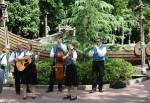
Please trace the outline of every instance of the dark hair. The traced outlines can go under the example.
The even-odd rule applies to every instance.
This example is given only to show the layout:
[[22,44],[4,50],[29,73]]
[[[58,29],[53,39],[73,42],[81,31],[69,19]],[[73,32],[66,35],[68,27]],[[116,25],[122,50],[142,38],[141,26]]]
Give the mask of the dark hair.
[[75,50],[76,45],[73,43],[68,43],[71,44],[74,48]]

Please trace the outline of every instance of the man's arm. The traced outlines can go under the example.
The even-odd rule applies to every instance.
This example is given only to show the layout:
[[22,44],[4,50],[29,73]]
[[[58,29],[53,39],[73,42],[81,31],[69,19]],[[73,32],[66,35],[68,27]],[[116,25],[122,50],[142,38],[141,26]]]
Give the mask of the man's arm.
[[67,46],[65,44],[61,44],[61,49],[65,52],[63,53],[67,53]]
[[89,51],[89,56],[92,57],[94,53],[93,49]]
[[15,60],[15,52],[12,52],[10,55],[10,56],[8,60],[9,63],[13,63]]
[[53,58],[54,58],[55,53],[54,52],[54,48],[52,48],[50,52],[50,57]]
[[99,49],[98,47],[97,52],[100,57],[101,57],[105,56],[107,51],[106,48],[106,47],[101,48],[103,49]]

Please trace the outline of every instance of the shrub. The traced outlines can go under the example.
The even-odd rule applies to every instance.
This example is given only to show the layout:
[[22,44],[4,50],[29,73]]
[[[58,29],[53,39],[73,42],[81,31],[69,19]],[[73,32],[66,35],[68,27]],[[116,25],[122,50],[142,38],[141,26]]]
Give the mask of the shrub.
[[80,62],[77,63],[77,67],[78,75],[80,82],[80,84],[91,84],[92,74],[92,62],[93,61],[89,60],[85,62],[84,61]]
[[[104,81],[105,83],[109,83],[120,80],[128,80],[132,78],[132,74],[133,75],[136,73],[132,66],[133,65],[128,62],[122,59],[107,59],[105,63],[105,72]],[[91,84],[92,78],[92,62],[91,60],[87,60],[85,61],[78,61],[77,64],[77,69],[78,75],[80,82],[80,84]],[[49,76],[51,68],[50,67],[50,60],[48,59],[43,59],[45,60],[40,60],[38,63],[38,76],[39,84],[48,84]]]
[[121,80],[128,80],[132,78],[132,77],[136,72],[133,67],[131,63],[128,62],[123,59],[107,59],[105,65],[105,73],[104,80],[105,82],[109,82],[109,83],[114,81]]
[[50,64],[50,59],[41,59],[43,60],[39,60],[37,64],[37,68],[38,80],[38,84],[48,84],[50,72],[51,71]]
[[109,49],[113,51],[119,51],[124,48],[124,46],[117,44],[113,44],[115,45],[107,45],[107,49]]

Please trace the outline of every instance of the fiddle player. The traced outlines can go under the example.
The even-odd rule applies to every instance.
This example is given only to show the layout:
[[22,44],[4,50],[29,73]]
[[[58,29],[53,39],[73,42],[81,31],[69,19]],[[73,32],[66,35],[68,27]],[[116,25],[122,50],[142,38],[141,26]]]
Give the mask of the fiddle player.
[[22,72],[22,77],[23,91],[23,99],[27,99],[27,91],[26,93],[27,89],[27,85],[31,85],[32,89],[31,88],[32,92],[32,99],[35,99],[36,97],[35,92],[36,90],[35,89],[36,87],[35,86],[37,83],[37,73],[35,61],[35,55],[32,49],[32,45],[31,44],[27,44],[27,49],[25,53],[25,57],[22,59],[28,60],[28,65],[27,63],[26,67]]
[[[56,54],[60,51],[62,51],[64,55],[67,51],[67,48],[65,44],[63,44],[62,39],[63,38],[58,38],[57,40],[57,44],[53,46],[50,52],[50,57],[52,61],[52,68],[50,69],[52,69],[50,74],[49,81],[49,86],[47,91],[45,92],[52,92],[53,91],[54,81],[56,81],[55,78],[55,70],[56,58]],[[58,91],[60,91],[61,93],[62,89],[62,81],[58,81]]]
[[66,72],[65,79],[65,85],[67,88],[68,94],[62,99],[66,99],[75,100],[77,99],[77,90],[78,82],[77,71],[75,63],[76,64],[77,57],[77,53],[75,49],[75,45],[72,43],[71,42],[68,46],[68,52],[66,56],[64,56],[64,59],[66,59],[66,67],[67,65],[66,70],[65,74]]

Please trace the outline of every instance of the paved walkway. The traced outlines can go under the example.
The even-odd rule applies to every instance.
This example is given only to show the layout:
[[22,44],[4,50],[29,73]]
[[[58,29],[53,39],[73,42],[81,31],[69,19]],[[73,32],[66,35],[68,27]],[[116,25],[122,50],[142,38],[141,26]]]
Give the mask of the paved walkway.
[[66,100],[62,100],[63,96],[65,96],[66,92],[65,90],[63,93],[59,93],[56,91],[55,91],[52,93],[45,93],[46,90],[44,89],[38,89],[37,92],[37,97],[35,100],[31,99],[30,94],[27,100],[22,100],[22,94],[21,96],[15,95],[14,88],[4,88],[3,92],[4,93],[0,94],[0,103],[150,103],[150,80],[149,80],[140,84],[136,84],[123,89],[108,89],[104,90],[104,93],[100,93],[98,92],[91,94],[88,93],[88,91],[79,91],[79,99],[74,101]]

